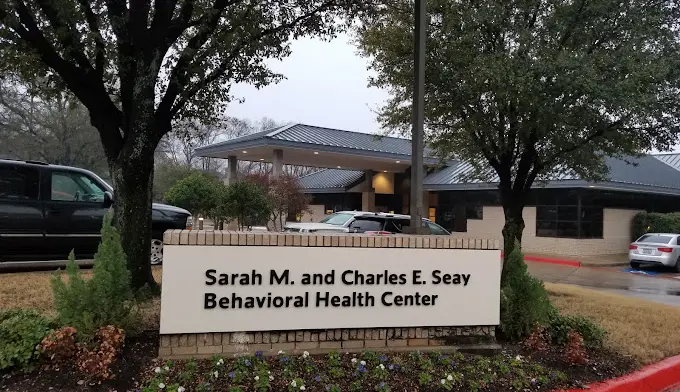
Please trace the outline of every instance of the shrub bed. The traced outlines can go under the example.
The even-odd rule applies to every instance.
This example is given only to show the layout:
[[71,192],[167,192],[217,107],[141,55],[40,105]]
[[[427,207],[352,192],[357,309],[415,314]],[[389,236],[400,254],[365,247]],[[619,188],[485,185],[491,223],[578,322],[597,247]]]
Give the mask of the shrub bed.
[[644,234],[649,232],[664,233],[680,233],[680,213],[653,213],[643,212],[635,215],[633,220],[632,235],[632,240],[635,240]]
[[28,365],[40,355],[36,348],[43,338],[49,334],[52,326],[51,322],[36,311],[30,310],[8,310],[10,311],[0,312],[0,370],[15,367],[20,367]]

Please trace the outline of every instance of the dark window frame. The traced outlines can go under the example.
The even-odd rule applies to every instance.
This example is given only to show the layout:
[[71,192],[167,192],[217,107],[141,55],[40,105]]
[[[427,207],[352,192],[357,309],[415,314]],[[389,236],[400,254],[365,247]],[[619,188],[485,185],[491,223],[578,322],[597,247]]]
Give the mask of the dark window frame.
[[[540,204],[535,206],[536,210],[536,237],[553,238],[596,239],[602,239],[604,232],[604,207],[590,204],[586,205],[582,205],[582,199],[579,194],[577,203],[560,204],[556,202],[553,204]],[[584,211],[590,211],[594,213],[584,217]],[[555,217],[548,218],[545,215]],[[540,209],[550,209],[548,211]]]

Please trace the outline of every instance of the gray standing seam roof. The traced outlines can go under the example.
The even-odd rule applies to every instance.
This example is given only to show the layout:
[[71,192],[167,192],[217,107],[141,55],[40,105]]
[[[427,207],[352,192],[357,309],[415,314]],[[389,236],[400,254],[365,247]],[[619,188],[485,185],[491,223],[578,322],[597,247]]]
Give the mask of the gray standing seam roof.
[[[661,162],[656,156],[647,155],[638,158],[634,157],[628,157],[624,159],[606,158],[606,163],[609,168],[609,179],[603,182],[646,187],[671,189],[680,192],[680,172]],[[499,178],[494,174],[490,175],[490,181],[482,181],[474,179],[465,181],[466,177],[472,173],[474,167],[470,164],[465,162],[450,166],[431,174],[424,179],[424,186],[444,190],[449,186],[457,185],[456,189],[465,189],[464,185],[496,184]],[[549,180],[549,185],[561,182],[586,183],[581,178],[575,175],[566,174]]]
[[[378,153],[394,155],[410,156],[412,150],[411,141],[407,139],[326,128],[302,124],[292,124],[232,139],[196,149],[197,154],[218,152],[221,147],[228,147],[234,145],[240,145],[244,143],[271,140],[269,141],[297,144],[306,144],[334,148],[359,150],[368,153]],[[426,147],[425,158],[436,159],[434,153]]]
[[303,189],[327,189],[342,188],[343,190],[363,178],[364,174],[364,171],[359,171],[336,169],[323,169],[312,173],[311,173],[300,178],[300,184]]
[[664,154],[658,154],[654,155],[654,157],[671,166],[678,170],[680,170],[680,153],[668,153]]

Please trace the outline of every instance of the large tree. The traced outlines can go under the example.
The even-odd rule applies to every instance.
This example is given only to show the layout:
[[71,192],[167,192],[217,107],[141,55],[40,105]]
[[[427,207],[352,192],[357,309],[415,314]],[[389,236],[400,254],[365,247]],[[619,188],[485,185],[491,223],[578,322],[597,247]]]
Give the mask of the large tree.
[[[680,6],[674,2],[639,0],[580,0],[566,1],[544,0],[428,0],[428,16],[425,99],[426,138],[441,156],[472,163],[476,178],[497,183],[506,222],[502,230],[506,257],[521,238],[524,225],[522,214],[529,190],[535,182],[569,172],[594,180],[607,177],[606,156],[625,156],[653,149],[664,150],[678,140],[680,99],[679,91],[680,51],[677,32]],[[410,130],[413,71],[412,39],[413,29],[412,0],[395,0],[375,18],[366,21],[358,33],[358,44],[376,74],[370,84],[391,90],[391,98],[379,113],[386,128],[406,132]]]
[[192,118],[209,119],[230,100],[229,87],[235,83],[250,83],[260,87],[278,80],[282,77],[268,69],[264,61],[270,58],[281,59],[289,54],[289,40],[303,35],[331,35],[337,27],[336,20],[348,13],[354,15],[367,3],[356,0],[4,0],[0,2],[0,72],[17,74],[28,80],[38,77],[46,90],[69,90],[89,111],[91,123],[98,131],[116,189],[115,219],[132,273],[134,286],[154,285],[149,263],[152,181],[155,149],[162,137],[171,131],[173,122]]

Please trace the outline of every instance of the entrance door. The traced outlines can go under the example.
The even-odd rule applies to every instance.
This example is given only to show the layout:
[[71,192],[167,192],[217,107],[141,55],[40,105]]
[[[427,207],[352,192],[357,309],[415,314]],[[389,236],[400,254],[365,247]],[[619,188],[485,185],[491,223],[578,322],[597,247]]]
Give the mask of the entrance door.
[[50,174],[50,197],[45,203],[46,236],[58,251],[60,257],[66,258],[73,248],[77,258],[89,258],[93,256],[97,249],[100,239],[100,233],[104,215],[109,210],[104,205],[104,191],[97,183],[84,173],[54,170]]

